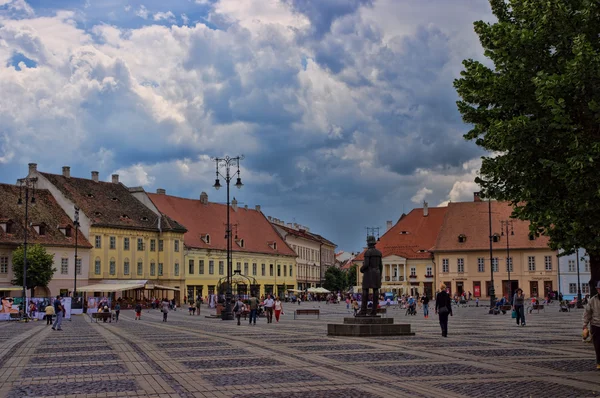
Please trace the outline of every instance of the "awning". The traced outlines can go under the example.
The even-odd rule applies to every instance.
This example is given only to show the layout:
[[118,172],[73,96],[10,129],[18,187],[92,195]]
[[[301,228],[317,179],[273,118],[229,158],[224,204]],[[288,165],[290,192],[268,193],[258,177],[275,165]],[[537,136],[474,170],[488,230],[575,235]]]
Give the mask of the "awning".
[[76,288],[79,292],[113,292],[129,290],[137,289],[145,287],[145,283],[136,282],[138,283],[102,283],[85,286]]
[[150,289],[167,290],[179,291],[182,289],[161,285],[146,285],[146,289]]
[[287,289],[287,291],[296,292],[304,292],[304,290],[292,289]]
[[22,291],[23,288],[18,286],[0,286],[0,291]]

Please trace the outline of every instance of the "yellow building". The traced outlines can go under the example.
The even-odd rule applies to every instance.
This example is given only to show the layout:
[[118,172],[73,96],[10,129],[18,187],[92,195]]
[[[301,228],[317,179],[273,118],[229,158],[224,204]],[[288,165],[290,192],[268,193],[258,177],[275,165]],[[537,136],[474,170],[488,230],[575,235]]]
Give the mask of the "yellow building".
[[[114,291],[121,291],[123,296],[140,298],[165,297],[179,299],[179,291],[184,288],[184,249],[183,240],[185,228],[168,217],[155,213],[134,197],[128,188],[119,182],[118,175],[113,175],[111,182],[100,182],[98,172],[93,171],[90,179],[70,177],[70,167],[64,166],[62,175],[38,172],[36,164],[30,164],[29,177],[38,177],[38,187],[48,189],[62,208],[69,216],[74,217],[75,206],[80,209],[79,215],[80,229],[92,245],[90,253],[88,282],[92,285],[103,283],[111,283]],[[90,287],[87,291],[100,295],[111,291],[97,291]],[[83,285],[81,291],[87,290]]]
[[[218,284],[227,276],[226,259],[226,241],[227,205],[208,202],[208,194],[202,192],[199,200],[183,198],[167,195],[164,189],[158,189],[156,194],[147,193],[146,200],[135,195],[148,206],[184,224],[188,231],[185,235],[185,281],[187,296],[189,300],[218,293]],[[239,208],[234,198],[230,207],[230,221],[232,228],[232,268],[234,272],[239,271],[240,276],[234,275],[232,286],[234,294],[249,294],[251,290],[260,296],[270,292],[283,296],[288,289],[294,289],[296,284],[296,254],[282,239],[262,213],[257,205],[255,209]]]

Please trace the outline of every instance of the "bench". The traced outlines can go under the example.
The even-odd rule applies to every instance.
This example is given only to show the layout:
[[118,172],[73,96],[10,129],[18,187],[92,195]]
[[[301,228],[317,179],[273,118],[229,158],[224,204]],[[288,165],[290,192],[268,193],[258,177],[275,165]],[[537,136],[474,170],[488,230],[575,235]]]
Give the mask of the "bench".
[[503,314],[506,314],[506,312],[512,311],[512,306],[510,305],[504,305],[500,306],[500,312],[501,310]]
[[319,319],[320,315],[320,310],[318,309],[299,309],[294,311],[294,319],[296,319],[297,315],[317,315],[317,319]]
[[540,309],[541,310],[544,310],[545,313],[544,305],[542,304],[537,304],[539,305],[534,305],[529,307],[529,312],[530,314],[533,310],[537,310],[539,314]]
[[95,322],[97,323],[99,319],[102,319],[103,321],[108,320],[110,323],[112,320],[112,313],[108,312],[101,312],[99,313],[92,313],[91,315],[90,313],[92,322],[96,321]]
[[22,320],[22,315],[19,313],[10,313],[9,316],[9,321],[18,321]]

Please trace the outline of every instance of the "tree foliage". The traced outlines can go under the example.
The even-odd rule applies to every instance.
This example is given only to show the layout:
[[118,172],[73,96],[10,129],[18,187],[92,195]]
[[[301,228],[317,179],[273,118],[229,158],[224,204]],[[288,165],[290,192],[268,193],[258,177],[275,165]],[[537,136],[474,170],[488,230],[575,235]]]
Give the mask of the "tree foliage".
[[[40,245],[32,245],[27,248],[27,286],[32,292],[32,297],[35,287],[47,287],[53,276],[57,268],[53,268],[54,260],[54,255],[47,253],[46,249]],[[22,285],[23,281],[23,275],[24,253],[23,246],[19,246],[13,253],[13,270],[14,278],[12,283],[16,285]]]
[[348,283],[345,272],[334,266],[331,266],[326,270],[325,275],[324,288],[333,292],[346,290]]
[[348,287],[353,286],[357,286],[357,270],[358,268],[356,264],[353,264],[348,270],[346,274],[347,284]]
[[478,180],[485,196],[512,202],[515,206],[513,215],[520,219],[529,220],[534,233],[549,235],[552,249],[562,248],[571,253],[576,247],[584,247],[590,256],[593,280],[600,280],[600,208],[600,3],[596,0],[490,0],[492,10],[498,21],[494,23],[479,21],[474,24],[487,58],[493,62],[493,68],[472,59],[463,61],[464,70],[454,84],[461,99],[457,104],[464,121],[473,127],[464,137],[493,154],[484,158]]

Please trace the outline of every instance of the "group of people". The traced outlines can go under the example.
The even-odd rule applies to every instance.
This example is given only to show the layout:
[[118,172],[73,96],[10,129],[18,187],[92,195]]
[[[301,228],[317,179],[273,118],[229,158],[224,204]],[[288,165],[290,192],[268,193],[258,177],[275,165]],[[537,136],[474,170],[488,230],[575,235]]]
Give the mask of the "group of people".
[[267,323],[273,323],[273,315],[278,323],[281,315],[284,314],[283,309],[283,303],[280,298],[280,297],[269,294],[266,297],[261,303],[254,293],[250,297],[245,303],[241,297],[238,297],[233,309],[238,325],[241,325],[241,317],[245,314],[249,315],[249,325],[256,325],[256,321],[260,309],[262,308],[266,315]]

